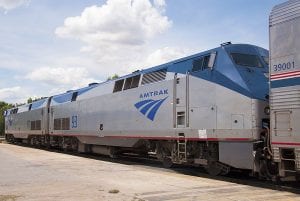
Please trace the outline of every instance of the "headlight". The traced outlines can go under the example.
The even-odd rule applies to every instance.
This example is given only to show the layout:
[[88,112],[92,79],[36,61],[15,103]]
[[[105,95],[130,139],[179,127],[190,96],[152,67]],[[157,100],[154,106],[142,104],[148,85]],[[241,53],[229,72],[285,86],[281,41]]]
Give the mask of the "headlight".
[[268,106],[267,105],[264,109],[265,116],[266,115],[270,115],[270,107]]

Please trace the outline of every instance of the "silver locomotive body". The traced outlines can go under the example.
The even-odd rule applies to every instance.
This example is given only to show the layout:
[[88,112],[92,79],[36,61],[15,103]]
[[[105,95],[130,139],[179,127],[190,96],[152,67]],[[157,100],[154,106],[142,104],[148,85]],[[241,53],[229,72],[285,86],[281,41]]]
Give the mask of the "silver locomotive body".
[[[7,127],[6,134],[8,140],[22,140],[34,144],[53,146],[84,152],[94,152],[113,156],[127,152],[133,152],[141,154],[153,153],[167,166],[177,163],[185,163],[205,166],[211,174],[227,173],[231,167],[259,171],[255,164],[256,145],[261,142],[262,122],[269,117],[263,112],[267,105],[268,83],[264,74],[269,73],[267,64],[268,52],[256,46],[239,44],[223,44],[222,46],[214,49],[131,74],[117,79],[99,84],[94,84],[84,88],[71,91],[45,99],[39,110],[45,112],[38,112],[34,120],[42,120],[45,130],[41,129],[39,133],[32,133],[30,126],[18,127],[19,121],[11,121]],[[12,114],[7,114],[5,119],[9,119],[13,116],[18,116],[26,121],[34,121],[29,115],[33,109]]]

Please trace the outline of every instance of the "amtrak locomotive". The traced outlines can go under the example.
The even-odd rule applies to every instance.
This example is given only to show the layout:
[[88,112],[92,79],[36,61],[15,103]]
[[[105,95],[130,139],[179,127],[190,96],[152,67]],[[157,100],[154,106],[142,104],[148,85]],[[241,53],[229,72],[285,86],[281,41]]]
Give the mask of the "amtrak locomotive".
[[31,145],[53,147],[58,147],[68,150],[105,154],[114,157],[119,154],[131,152],[142,154],[152,153],[168,167],[174,164],[188,164],[204,166],[210,174],[227,174],[231,168],[248,170],[263,176],[268,175],[264,155],[269,137],[263,126],[268,126],[268,51],[254,45],[225,43],[219,47],[148,69],[135,72],[126,76],[99,84],[95,83],[81,89],[73,90],[6,111],[5,115],[6,123],[6,137],[8,142],[25,142]]

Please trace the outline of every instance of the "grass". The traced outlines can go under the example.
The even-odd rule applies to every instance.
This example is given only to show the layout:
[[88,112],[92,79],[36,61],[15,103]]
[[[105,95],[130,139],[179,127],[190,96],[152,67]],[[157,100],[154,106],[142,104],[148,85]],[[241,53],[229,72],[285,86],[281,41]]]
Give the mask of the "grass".
[[[108,191],[110,192],[108,193],[116,194],[120,192],[118,189],[113,189]],[[0,199],[0,201],[1,201],[1,200]]]
[[21,196],[11,195],[0,195],[0,201],[16,201],[17,198]]

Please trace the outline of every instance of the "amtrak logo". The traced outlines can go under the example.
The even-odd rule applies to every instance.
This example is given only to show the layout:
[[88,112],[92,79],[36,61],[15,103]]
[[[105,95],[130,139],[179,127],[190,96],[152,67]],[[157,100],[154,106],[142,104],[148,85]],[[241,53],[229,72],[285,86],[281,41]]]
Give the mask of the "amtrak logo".
[[149,119],[152,121],[153,121],[158,110],[162,104],[168,97],[165,97],[167,98],[157,100],[149,99],[138,102],[134,105],[139,111]]

